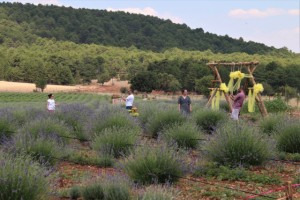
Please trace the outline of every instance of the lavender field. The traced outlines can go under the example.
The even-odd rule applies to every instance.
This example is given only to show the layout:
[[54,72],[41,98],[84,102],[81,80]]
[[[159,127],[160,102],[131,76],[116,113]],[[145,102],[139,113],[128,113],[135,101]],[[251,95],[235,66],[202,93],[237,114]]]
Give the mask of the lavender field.
[[[300,133],[299,119],[290,117],[286,112],[274,112],[264,119],[258,114],[243,114],[239,123],[231,121],[225,107],[217,111],[204,108],[205,101],[194,102],[192,114],[188,116],[182,115],[177,109],[177,102],[173,100],[161,100],[143,101],[138,98],[135,103],[138,108],[139,116],[133,116],[121,105],[112,105],[110,97],[93,94],[73,93],[57,93],[54,98],[59,104],[55,112],[49,113],[46,109],[46,95],[41,93],[0,93],[0,200],[15,199],[33,200],[38,199],[119,199],[233,199],[274,199],[286,196],[285,186],[291,180],[295,198],[299,197]],[[271,190],[275,191],[265,194],[263,193]]]

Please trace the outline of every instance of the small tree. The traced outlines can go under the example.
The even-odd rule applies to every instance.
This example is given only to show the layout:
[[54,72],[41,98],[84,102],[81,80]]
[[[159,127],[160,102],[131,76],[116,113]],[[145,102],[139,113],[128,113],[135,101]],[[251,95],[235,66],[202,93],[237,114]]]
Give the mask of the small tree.
[[41,77],[42,78],[38,78],[35,82],[36,88],[40,88],[42,92],[43,92],[47,85],[47,82],[45,78]]
[[269,97],[274,95],[274,91],[271,85],[265,82],[263,84],[264,89],[263,94],[268,96],[269,98],[269,99],[271,98]]
[[171,74],[164,73],[160,73],[158,74],[157,75],[157,88],[154,89],[157,89],[162,90],[166,92],[173,92],[173,93],[181,89],[181,85],[177,79]]
[[110,73],[109,75],[108,71],[104,71],[104,72],[98,75],[97,80],[98,78],[98,83],[102,83],[100,84],[104,85],[104,83],[110,80]]
[[286,101],[287,103],[290,99],[298,97],[297,96],[297,89],[289,86],[287,85],[283,87],[281,87],[281,90],[284,95]]
[[212,80],[215,78],[211,75],[207,75],[209,76],[205,76],[200,79],[197,79],[195,82],[195,88],[196,92],[198,92],[203,95],[207,97],[209,97],[210,93],[210,90],[208,89],[211,85],[211,80]]
[[156,89],[157,82],[157,78],[155,74],[155,73],[150,72],[146,71],[145,72],[141,72],[139,73],[130,80],[131,85],[131,89],[133,90],[137,90],[141,92],[152,92],[153,89]]

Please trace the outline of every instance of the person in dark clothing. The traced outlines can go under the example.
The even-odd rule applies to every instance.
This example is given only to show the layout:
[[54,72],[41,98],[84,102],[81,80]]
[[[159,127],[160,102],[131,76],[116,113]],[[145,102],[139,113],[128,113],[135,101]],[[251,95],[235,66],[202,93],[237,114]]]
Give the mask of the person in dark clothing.
[[191,100],[189,96],[187,95],[187,91],[185,88],[183,91],[182,89],[182,94],[178,99],[178,107],[179,111],[185,114],[189,114],[192,110],[191,104]]

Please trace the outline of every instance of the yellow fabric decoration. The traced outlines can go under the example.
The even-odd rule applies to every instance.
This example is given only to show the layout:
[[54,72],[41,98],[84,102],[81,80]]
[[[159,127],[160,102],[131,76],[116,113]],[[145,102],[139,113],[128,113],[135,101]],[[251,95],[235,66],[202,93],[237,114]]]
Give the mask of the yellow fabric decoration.
[[217,90],[215,94],[215,95],[212,100],[211,107],[213,110],[219,110],[220,95],[220,93],[219,89],[217,89],[213,90],[213,91]]
[[[212,99],[211,106],[212,109],[215,109],[215,101],[216,97],[215,95]],[[214,90],[212,90],[211,92],[211,96],[213,94]]]
[[253,96],[252,93],[252,89],[249,89],[248,98],[248,112],[250,112],[250,113],[255,111],[254,101],[252,100],[255,100],[251,97]]
[[[235,91],[239,89],[240,87],[241,80],[246,77],[247,78],[251,78],[252,76],[248,74],[243,73],[240,71],[236,71],[234,72],[230,72],[230,79],[228,85],[229,90],[232,95],[233,91]],[[233,82],[234,84],[234,79],[238,79],[236,83],[234,85]]]
[[255,84],[253,88],[253,93],[256,94],[260,92],[263,92],[264,89],[262,84]]
[[219,89],[216,93],[215,104],[215,110],[219,110],[220,96],[220,92]]
[[226,92],[224,93],[228,93],[229,89],[226,85],[225,83],[221,83],[220,88],[220,90]]
[[236,72],[230,72],[230,76],[229,74],[230,79],[228,85],[228,86],[230,93],[233,93],[233,87],[234,79],[237,79],[235,78],[236,76]]
[[251,89],[249,90],[248,99],[248,111],[250,112],[254,112],[255,110],[255,99],[257,95],[259,92],[263,92],[264,89],[262,84],[255,84],[253,87],[253,94],[251,93]]

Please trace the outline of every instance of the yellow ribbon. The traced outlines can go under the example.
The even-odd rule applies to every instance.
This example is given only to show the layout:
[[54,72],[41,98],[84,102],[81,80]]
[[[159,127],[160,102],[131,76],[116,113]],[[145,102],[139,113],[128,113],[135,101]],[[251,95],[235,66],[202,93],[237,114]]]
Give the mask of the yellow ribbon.
[[[255,110],[255,99],[257,95],[259,92],[263,92],[264,89],[262,84],[256,84],[252,87],[254,88],[249,90],[248,97],[248,112],[254,112]],[[252,91],[253,89],[253,94],[252,95]]]
[[[246,77],[249,78],[253,77],[252,76],[248,74],[243,73],[240,71],[236,71],[234,72],[230,72],[230,79],[228,85],[229,90],[232,95],[233,91],[235,91],[239,89],[240,87],[241,80]],[[233,84],[235,79],[238,79],[236,83],[234,84]]]
[[219,89],[217,89],[213,90],[213,91],[217,90],[215,95],[212,100],[211,107],[213,110],[219,110],[220,95],[220,93]]
[[226,85],[225,83],[221,83],[220,88],[220,90],[225,91],[223,92],[228,93],[229,89]]

